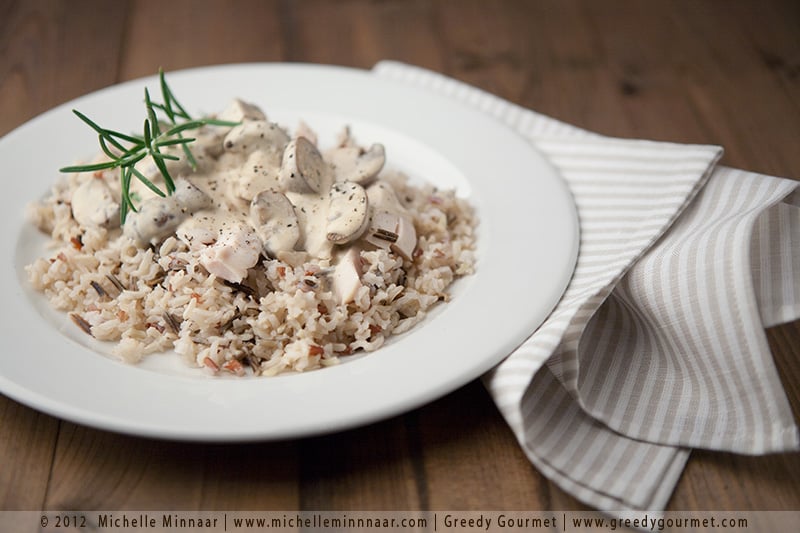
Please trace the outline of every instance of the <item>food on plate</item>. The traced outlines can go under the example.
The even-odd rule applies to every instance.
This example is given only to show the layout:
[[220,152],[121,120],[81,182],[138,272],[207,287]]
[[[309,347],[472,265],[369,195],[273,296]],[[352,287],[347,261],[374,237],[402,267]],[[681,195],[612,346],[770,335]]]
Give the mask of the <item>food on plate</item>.
[[142,135],[123,134],[100,126],[76,111],[76,115],[98,133],[102,151],[93,162],[62,169],[65,173],[45,198],[29,206],[30,220],[51,237],[52,251],[27,267],[29,282],[88,335],[113,343],[112,353],[131,364],[151,353],[173,350],[189,363],[214,373],[269,375],[329,366],[356,352],[377,350],[391,336],[405,332],[420,322],[435,303],[449,301],[448,288],[455,279],[473,273],[476,219],[469,203],[454,193],[411,181],[388,164],[387,150],[382,144],[360,145],[348,127],[326,147],[308,125],[300,123],[294,132],[269,120],[258,106],[236,99],[216,117],[194,120],[178,102],[161,73],[162,103],[153,102],[145,90],[147,117]]

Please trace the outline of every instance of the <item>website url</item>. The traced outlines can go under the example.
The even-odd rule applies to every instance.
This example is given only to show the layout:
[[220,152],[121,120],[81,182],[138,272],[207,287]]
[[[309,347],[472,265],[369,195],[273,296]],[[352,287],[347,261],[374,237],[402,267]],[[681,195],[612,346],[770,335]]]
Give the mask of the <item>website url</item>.
[[701,529],[748,529],[749,525],[748,519],[744,517],[705,517],[701,518],[693,517],[686,518],[682,517],[651,517],[645,516],[634,518],[578,517],[572,517],[571,522],[573,527],[579,529],[597,529],[614,531],[621,528],[631,529],[629,528],[652,531],[660,531],[678,529],[696,530]]
[[233,517],[232,522],[234,529],[258,529],[265,528],[286,529],[305,528],[342,529],[396,529],[415,528],[424,529],[428,527],[428,520],[423,517],[415,517],[411,518],[378,516],[374,517],[329,516],[320,514],[298,515],[283,515],[279,517]]

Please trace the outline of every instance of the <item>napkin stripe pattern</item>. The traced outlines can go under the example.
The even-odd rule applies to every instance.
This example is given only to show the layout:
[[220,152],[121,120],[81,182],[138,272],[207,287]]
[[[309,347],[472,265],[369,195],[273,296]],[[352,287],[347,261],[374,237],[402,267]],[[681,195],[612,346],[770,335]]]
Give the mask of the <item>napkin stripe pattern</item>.
[[[798,434],[765,342],[759,314],[773,320],[794,319],[798,314],[797,253],[784,256],[800,224],[782,200],[797,183],[729,169],[714,169],[721,148],[607,138],[561,123],[439,74],[399,63],[381,62],[374,69],[379,75],[433,90],[496,117],[529,139],[558,169],[573,193],[581,225],[580,251],[572,281],[550,318],[520,347],[484,378],[484,382],[529,459],[546,475],[582,501],[601,509],[663,509],[689,455],[688,445],[754,453],[798,447]],[[767,297],[753,296],[753,278]],[[749,262],[759,266],[749,273]],[[697,194],[686,214],[680,215]]]
[[525,436],[523,450],[540,471],[578,499],[601,509],[659,509],[665,506],[689,456],[689,450],[636,441],[622,437],[586,415],[546,367],[537,373],[522,403],[523,416],[528,423],[524,431]]
[[[790,449],[798,445],[795,422],[769,352],[754,291],[735,285],[751,281],[749,244],[759,215],[781,200],[797,185],[793,182],[720,167],[701,194],[654,249],[633,266],[585,329],[582,337],[593,340],[572,353],[568,388],[590,415],[618,431],[640,439],[661,443],[750,453],[760,453]],[[626,335],[604,336],[605,331],[618,331],[630,324],[633,330]],[[637,397],[636,407],[618,402],[618,398]],[[636,359],[630,359],[631,343],[638,343]],[[739,397],[741,390],[760,398]]]
[[[783,202],[760,217],[755,230],[751,258],[754,286],[758,288],[759,304],[763,323],[767,327],[791,321],[800,315],[800,283],[797,279],[797,274],[800,270],[800,191],[796,191]],[[777,233],[774,228],[780,228]]]

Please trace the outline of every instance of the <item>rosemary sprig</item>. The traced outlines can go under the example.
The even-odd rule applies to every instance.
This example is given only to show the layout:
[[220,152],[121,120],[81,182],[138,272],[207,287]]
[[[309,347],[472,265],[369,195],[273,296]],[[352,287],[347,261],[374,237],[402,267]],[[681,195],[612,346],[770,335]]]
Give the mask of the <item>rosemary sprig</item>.
[[[193,170],[197,169],[197,162],[188,145],[196,138],[184,137],[183,133],[206,125],[235,126],[240,123],[207,118],[193,119],[175,97],[165,78],[163,70],[159,68],[159,80],[163,103],[152,102],[149,92],[145,87],[144,96],[146,115],[141,136],[128,134],[102,127],[81,112],[73,110],[74,114],[97,133],[100,148],[110,161],[98,163],[62,167],[59,172],[81,172],[98,171],[119,168],[121,189],[120,210],[120,223],[124,224],[129,211],[137,212],[130,190],[131,182],[134,177],[162,198],[175,192],[175,185],[166,165],[166,160],[180,160],[177,156],[162,152],[162,149],[174,146],[180,146]],[[136,164],[147,156],[151,157],[164,181],[166,192],[162,190],[136,168]],[[161,112],[167,118],[162,127],[157,112]]]

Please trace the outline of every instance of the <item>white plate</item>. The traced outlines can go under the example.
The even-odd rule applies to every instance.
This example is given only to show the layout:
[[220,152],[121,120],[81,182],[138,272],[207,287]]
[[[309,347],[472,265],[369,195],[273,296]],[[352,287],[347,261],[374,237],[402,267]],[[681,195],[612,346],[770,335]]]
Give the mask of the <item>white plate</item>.
[[301,117],[326,138],[348,123],[360,143],[383,142],[387,148],[388,165],[444,187],[453,187],[476,206],[480,221],[477,273],[455,284],[452,302],[439,307],[424,323],[374,353],[317,371],[267,378],[221,379],[181,366],[177,357],[154,357],[141,367],[125,365],[96,353],[104,350],[58,313],[51,312],[43,298],[28,287],[23,267],[43,252],[43,237],[23,221],[24,204],[44,195],[58,175],[57,168],[96,153],[96,136],[69,111],[75,107],[102,124],[125,131],[138,129],[143,120],[143,89],[146,84],[153,94],[160,94],[156,78],[127,82],[74,100],[37,117],[0,140],[0,159],[5,177],[5,192],[0,199],[0,218],[6,237],[2,242],[2,356],[0,360],[0,391],[13,399],[50,414],[85,425],[130,434],[182,440],[234,441],[296,437],[334,431],[372,422],[425,404],[473,380],[503,359],[541,324],[559,299],[571,275],[577,253],[578,229],[575,207],[565,185],[550,164],[524,140],[495,120],[436,94],[380,79],[368,72],[337,67],[290,64],[250,64],[205,68],[169,73],[167,79],[184,106],[198,113],[220,110],[235,96],[260,104],[270,118],[294,128]]

